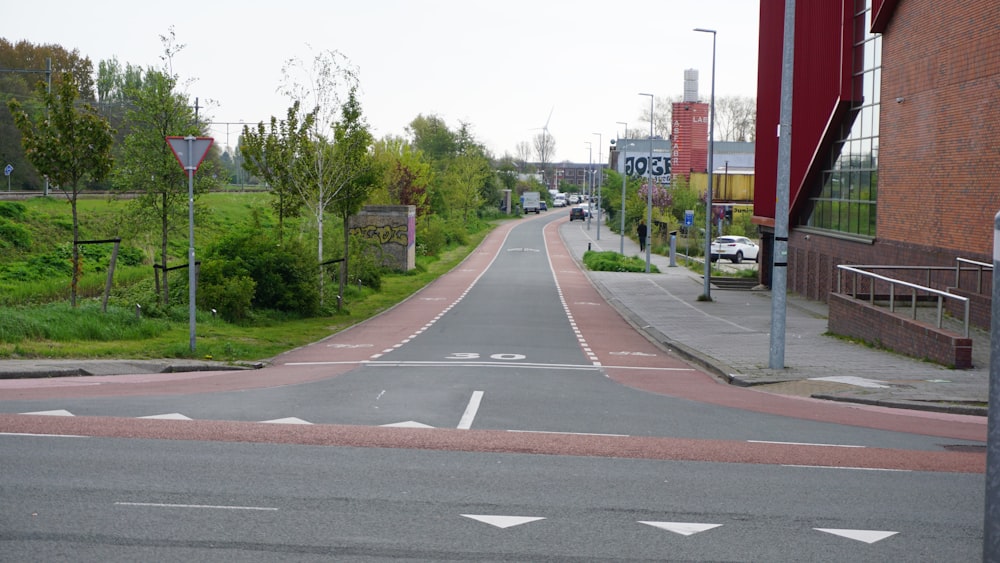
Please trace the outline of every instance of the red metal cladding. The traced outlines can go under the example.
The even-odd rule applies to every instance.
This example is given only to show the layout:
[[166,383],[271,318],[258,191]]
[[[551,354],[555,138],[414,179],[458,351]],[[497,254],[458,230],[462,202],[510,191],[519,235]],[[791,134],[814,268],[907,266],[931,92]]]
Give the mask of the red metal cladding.
[[[790,189],[791,216],[795,215],[807,197],[805,186],[817,179],[819,172],[826,162],[831,145],[839,134],[839,126],[846,115],[851,99],[852,46],[854,33],[853,0],[822,2],[800,2],[796,3],[793,91],[793,124]],[[757,126],[755,177],[754,213],[759,219],[773,219],[775,211],[778,155],[778,128],[780,113],[784,12],[784,0],[761,0],[758,65]]]

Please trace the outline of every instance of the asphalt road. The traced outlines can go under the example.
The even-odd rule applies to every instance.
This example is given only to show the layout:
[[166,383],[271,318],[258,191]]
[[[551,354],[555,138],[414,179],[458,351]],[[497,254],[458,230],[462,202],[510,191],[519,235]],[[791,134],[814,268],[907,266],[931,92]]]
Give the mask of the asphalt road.
[[936,436],[885,410],[814,402],[727,387],[647,341],[605,304],[560,244],[557,229],[566,214],[552,212],[497,231],[464,264],[408,301],[369,322],[278,358],[274,366],[254,372],[145,376],[44,383],[0,399],[0,455],[4,475],[0,491],[0,560],[93,561],[174,560],[461,560],[960,561],[977,559],[982,539],[984,457],[977,443],[948,436],[946,418],[920,419]]

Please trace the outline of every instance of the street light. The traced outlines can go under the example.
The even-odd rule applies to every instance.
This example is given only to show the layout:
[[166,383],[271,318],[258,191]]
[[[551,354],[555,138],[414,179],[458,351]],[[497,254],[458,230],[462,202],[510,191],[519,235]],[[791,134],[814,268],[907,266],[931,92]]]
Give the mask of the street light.
[[714,179],[713,175],[714,167],[713,157],[714,153],[715,93],[716,31],[702,28],[695,28],[694,32],[711,33],[713,38],[712,59],[712,69],[710,111],[711,112],[709,138],[708,171],[708,183],[706,191],[706,231],[703,292],[702,300],[711,302],[710,285],[711,265],[712,215],[712,192]]
[[[618,149],[619,153],[619,160],[622,165],[622,186],[621,201],[620,224],[620,254],[624,256],[625,218],[626,181],[626,163],[620,160],[625,157],[623,150],[619,145]],[[627,122],[616,122],[616,123],[625,125],[625,134],[624,136],[627,142],[628,136],[628,127]]]
[[588,168],[587,173],[585,176],[585,183],[586,185],[586,177],[590,176],[590,190],[585,185],[584,195],[588,197],[587,206],[587,229],[590,229],[590,215],[589,195],[592,191],[593,179],[592,142],[585,142],[588,147]]
[[645,272],[650,273],[651,248],[650,247],[652,227],[652,154],[654,115],[653,117],[654,99],[653,94],[645,93],[639,93],[640,96],[649,96],[650,100],[650,124],[649,147],[649,159],[646,166],[648,179],[647,188],[647,207],[646,236],[645,244],[646,258]]
[[599,147],[597,175],[597,228],[596,239],[600,241],[600,234],[602,217],[601,216],[601,199],[602,173],[601,164],[603,153],[602,137],[601,133],[592,133],[593,135],[597,135],[599,139],[598,145]]

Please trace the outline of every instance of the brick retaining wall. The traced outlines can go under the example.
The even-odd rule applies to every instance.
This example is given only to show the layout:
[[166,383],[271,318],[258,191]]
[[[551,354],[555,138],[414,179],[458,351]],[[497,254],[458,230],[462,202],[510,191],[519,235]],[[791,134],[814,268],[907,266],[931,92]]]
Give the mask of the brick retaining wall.
[[972,340],[923,322],[891,313],[888,309],[878,307],[842,294],[830,293],[828,297],[829,314],[827,327],[831,333],[853,338],[912,357],[929,360],[952,368],[965,369],[972,368]]

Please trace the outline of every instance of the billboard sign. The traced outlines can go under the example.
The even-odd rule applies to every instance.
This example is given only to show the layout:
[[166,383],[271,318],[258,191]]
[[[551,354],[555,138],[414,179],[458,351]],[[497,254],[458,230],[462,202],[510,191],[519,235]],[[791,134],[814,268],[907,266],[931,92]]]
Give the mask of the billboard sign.
[[[618,158],[618,172],[631,177],[641,176],[645,176],[650,165],[650,156],[648,152],[644,153],[634,152],[626,152]],[[655,182],[661,185],[669,185],[671,178],[671,156],[662,153],[658,154],[655,151],[652,156],[652,164],[651,173]]]

